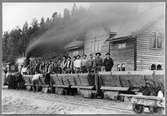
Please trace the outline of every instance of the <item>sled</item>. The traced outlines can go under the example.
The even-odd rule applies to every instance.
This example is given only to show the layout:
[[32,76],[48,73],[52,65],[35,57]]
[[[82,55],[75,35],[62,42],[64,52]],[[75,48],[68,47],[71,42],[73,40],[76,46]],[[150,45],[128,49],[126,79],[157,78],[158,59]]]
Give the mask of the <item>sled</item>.
[[152,96],[138,95],[122,94],[120,94],[120,96],[124,96],[129,98],[131,103],[132,103],[132,110],[136,113],[142,113],[144,112],[144,108],[147,107],[148,107],[148,108],[151,114],[152,113],[156,113],[163,114],[163,113],[165,109],[165,100],[164,96],[163,98],[155,96]]

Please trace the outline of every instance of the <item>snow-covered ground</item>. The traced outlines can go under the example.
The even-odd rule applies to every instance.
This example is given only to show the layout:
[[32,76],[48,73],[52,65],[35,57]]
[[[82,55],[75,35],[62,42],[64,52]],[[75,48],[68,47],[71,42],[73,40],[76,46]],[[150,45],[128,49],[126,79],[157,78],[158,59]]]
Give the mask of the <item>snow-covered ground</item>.
[[52,94],[48,94],[39,92],[35,93],[30,91],[22,90],[10,90],[6,88],[2,90],[2,113],[7,114],[56,114],[134,114],[134,113],[131,108],[131,104],[126,102],[126,103],[108,100],[100,99],[89,99],[83,98],[79,96],[67,96]]

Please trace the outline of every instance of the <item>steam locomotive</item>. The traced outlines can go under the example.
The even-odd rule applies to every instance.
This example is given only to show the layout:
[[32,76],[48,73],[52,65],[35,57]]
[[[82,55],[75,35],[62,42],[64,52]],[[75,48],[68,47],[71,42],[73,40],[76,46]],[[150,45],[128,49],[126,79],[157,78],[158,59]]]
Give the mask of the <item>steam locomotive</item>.
[[25,88],[25,84],[24,86],[25,83],[19,70],[18,69],[18,65],[20,65],[16,62],[10,62],[9,64],[8,62],[4,68],[4,70],[3,70],[5,74],[4,75],[4,81],[3,85],[7,85],[9,89],[21,89]]

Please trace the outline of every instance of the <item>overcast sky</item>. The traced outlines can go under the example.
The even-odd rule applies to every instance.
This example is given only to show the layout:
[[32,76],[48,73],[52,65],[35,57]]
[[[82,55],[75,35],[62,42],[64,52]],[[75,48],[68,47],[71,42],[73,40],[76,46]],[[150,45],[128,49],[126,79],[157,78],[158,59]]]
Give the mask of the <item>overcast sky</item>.
[[[72,2],[66,2],[57,3],[59,2],[48,3],[50,2],[42,3],[13,3],[15,2],[11,3],[11,2],[9,3],[3,3],[2,13],[3,17],[2,19],[3,27],[2,26],[3,31],[9,31],[12,29],[16,28],[17,26],[21,28],[23,28],[22,27],[26,21],[27,21],[29,25],[32,21],[34,17],[35,18],[40,21],[41,17],[45,17],[45,21],[47,17],[51,18],[52,14],[57,11],[57,12],[62,14],[65,8],[71,10],[74,3]],[[158,3],[158,4],[153,2],[151,3],[144,3],[140,2],[142,3],[133,3],[132,7],[133,6],[137,6],[134,8],[137,9],[141,11],[149,11],[148,9],[154,8],[155,7],[160,6],[160,8],[164,8],[162,3]],[[119,3],[105,3],[105,5],[102,5],[102,3],[96,3],[103,6],[104,7],[97,7],[100,8],[104,8],[108,7],[106,5],[110,4],[116,11],[119,11],[119,5],[122,5]],[[82,2],[77,2],[76,4],[78,7],[81,6],[88,8],[90,5],[90,3]],[[124,7],[128,6],[131,4],[129,3],[122,3]],[[155,13],[159,13],[157,12],[159,11],[155,12]],[[97,12],[99,12],[98,9]],[[126,12],[129,13],[129,11]],[[124,9],[127,10],[129,9]],[[118,5],[118,9],[117,7]],[[154,15],[156,14],[152,14]]]
[[[74,3],[70,2],[68,3],[69,2],[65,3],[3,3],[3,7],[2,11],[3,19],[2,21],[3,25],[3,32],[6,31],[10,31],[12,29],[17,27],[18,25],[21,29],[23,25],[26,21],[29,23],[31,23],[34,17],[35,18],[39,21],[41,17],[44,17],[46,21],[47,16],[48,17],[50,18],[55,11],[60,12],[58,13],[63,13],[65,7],[66,8],[70,10],[71,10],[72,7]],[[82,6],[88,8],[90,4],[85,2],[83,3],[76,3],[77,6]]]

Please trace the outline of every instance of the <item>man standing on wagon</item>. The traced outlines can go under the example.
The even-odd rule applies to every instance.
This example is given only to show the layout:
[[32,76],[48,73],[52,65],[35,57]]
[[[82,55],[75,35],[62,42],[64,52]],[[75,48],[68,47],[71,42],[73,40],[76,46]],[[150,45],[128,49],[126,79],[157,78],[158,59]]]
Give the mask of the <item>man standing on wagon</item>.
[[81,71],[81,62],[80,55],[78,55],[76,60],[74,62],[74,67],[75,73],[80,73]]
[[81,71],[82,73],[86,73],[87,71],[86,63],[87,61],[87,55],[83,55],[82,59],[81,60]]
[[32,80],[33,86],[34,87],[32,87],[34,92],[37,91],[38,91],[39,85],[39,84],[41,81],[41,79],[40,79],[43,75],[38,72],[40,71],[36,70],[34,75],[33,76]]
[[94,61],[93,56],[94,55],[90,54],[88,60],[86,62],[87,72],[91,73],[92,71],[93,73],[93,69]]
[[96,72],[100,72],[103,64],[103,61],[101,57],[101,53],[99,52],[97,52],[96,55],[94,63],[94,67]]
[[104,63],[105,71],[107,71],[107,72],[112,70],[113,64],[114,66],[113,60],[110,56],[110,53],[106,53],[106,58],[104,59]]

